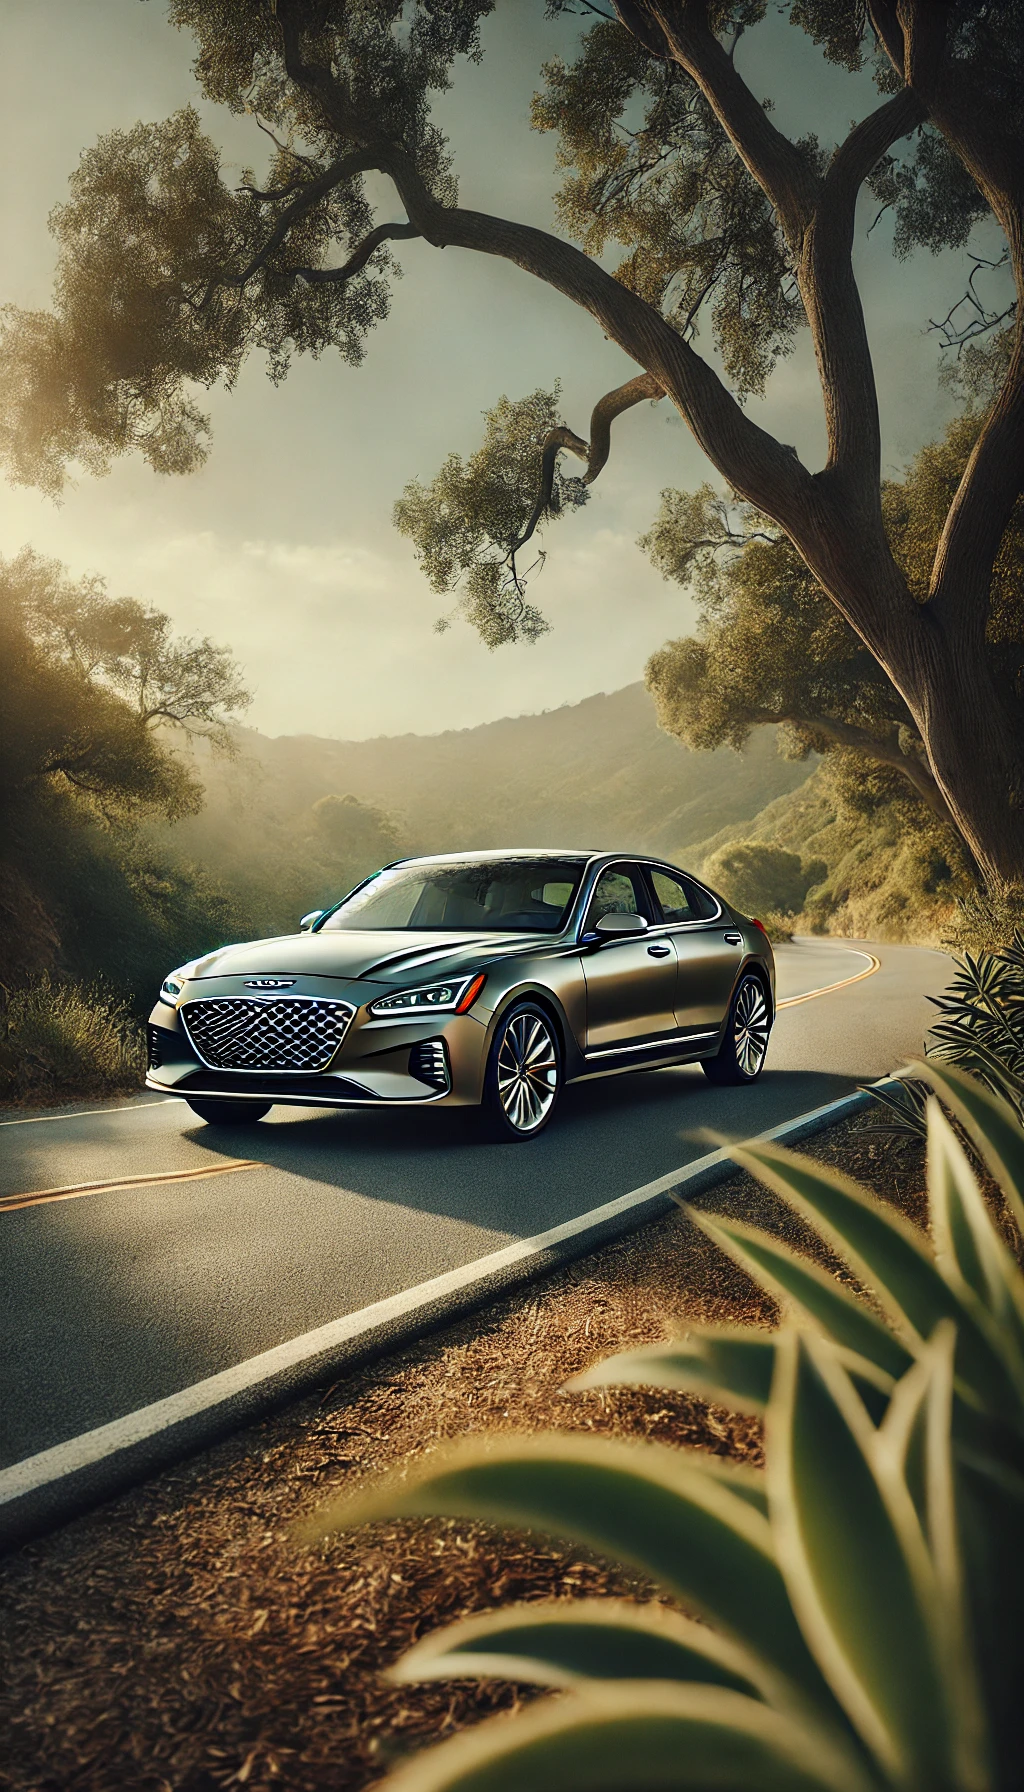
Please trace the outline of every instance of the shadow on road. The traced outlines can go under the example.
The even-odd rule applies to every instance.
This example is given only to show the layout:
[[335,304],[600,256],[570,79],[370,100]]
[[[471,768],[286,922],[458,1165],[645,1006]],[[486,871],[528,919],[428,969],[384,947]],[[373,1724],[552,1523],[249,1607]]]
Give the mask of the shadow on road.
[[205,1149],[229,1157],[249,1157],[299,1180],[293,1185],[295,1201],[309,1200],[311,1183],[521,1236],[540,1230],[645,1183],[704,1153],[709,1146],[687,1135],[705,1127],[741,1139],[849,1092],[850,1080],[815,1072],[767,1072],[754,1088],[714,1089],[696,1068],[677,1068],[605,1080],[565,1090],[552,1125],[538,1139],[523,1144],[495,1144],[481,1140],[472,1111],[397,1112],[274,1110],[273,1120],[252,1127],[187,1129]]

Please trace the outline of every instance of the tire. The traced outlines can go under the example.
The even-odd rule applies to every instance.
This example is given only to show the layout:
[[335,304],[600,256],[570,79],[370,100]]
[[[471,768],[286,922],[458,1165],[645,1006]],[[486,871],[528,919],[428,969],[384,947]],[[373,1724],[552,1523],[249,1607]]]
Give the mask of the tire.
[[750,1084],[760,1075],[765,1060],[771,1027],[768,1003],[763,983],[754,974],[745,974],[740,980],[733,997],[722,1043],[716,1056],[702,1061],[702,1068],[708,1079],[717,1084]]
[[272,1103],[246,1100],[216,1099],[187,1099],[187,1105],[202,1120],[211,1125],[251,1125],[261,1120],[270,1109]]
[[557,1027],[546,1010],[528,1001],[517,1002],[501,1019],[492,1042],[485,1077],[481,1114],[485,1136],[497,1141],[524,1142],[537,1136],[550,1120],[563,1084],[562,1052]]

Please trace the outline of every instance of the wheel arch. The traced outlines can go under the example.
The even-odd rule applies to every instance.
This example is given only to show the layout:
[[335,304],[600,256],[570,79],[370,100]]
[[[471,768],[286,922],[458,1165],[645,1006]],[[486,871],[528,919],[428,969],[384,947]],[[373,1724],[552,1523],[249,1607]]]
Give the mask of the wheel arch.
[[761,986],[768,1006],[769,1016],[769,1025],[773,1027],[776,1016],[776,1003],[771,979],[764,962],[751,955],[741,966],[736,978],[730,1000],[730,1007],[744,975],[755,975]]
[[489,1056],[496,1031],[501,1021],[511,1008],[520,1002],[527,1001],[542,1009],[554,1023],[558,1033],[558,1040],[563,1062],[563,1076],[567,1076],[570,1060],[580,1055],[580,1049],[576,1042],[563,1008],[555,995],[543,985],[527,983],[512,988],[503,995],[493,1013],[488,1033],[487,1052]]

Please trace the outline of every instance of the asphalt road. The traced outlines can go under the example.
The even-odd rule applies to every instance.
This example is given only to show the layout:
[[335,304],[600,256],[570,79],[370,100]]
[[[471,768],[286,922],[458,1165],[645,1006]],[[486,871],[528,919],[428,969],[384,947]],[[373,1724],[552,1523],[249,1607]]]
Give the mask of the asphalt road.
[[[778,948],[780,1010],[764,1074],[752,1089],[714,1089],[696,1067],[623,1075],[567,1090],[549,1131],[529,1145],[489,1145],[470,1140],[458,1114],[275,1109],[258,1128],[208,1129],[181,1103],[148,1096],[130,1104],[0,1123],[0,1228],[3,1310],[0,1338],[0,1469],[135,1411],[299,1335],[578,1215],[690,1162],[709,1148],[691,1135],[700,1127],[746,1137],[834,1100],[920,1051],[930,1012],[925,996],[946,986],[950,962],[937,952],[886,946],[863,948],[815,940]],[[155,1180],[16,1207],[10,1197],[130,1177]],[[881,961],[873,975],[847,982],[869,968],[871,952]]]

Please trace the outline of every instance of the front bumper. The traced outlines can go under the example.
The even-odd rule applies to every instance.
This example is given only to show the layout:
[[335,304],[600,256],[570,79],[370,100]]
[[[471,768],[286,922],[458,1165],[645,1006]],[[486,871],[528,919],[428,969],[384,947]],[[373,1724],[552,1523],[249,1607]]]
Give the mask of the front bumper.
[[318,1072],[216,1068],[203,1061],[181,1021],[181,1009],[191,1000],[248,996],[235,979],[203,979],[202,984],[189,986],[176,1006],[158,1001],[149,1018],[149,1066],[145,1087],[168,1096],[238,1099],[306,1106],[361,1107],[438,1105],[467,1106],[480,1103],[492,1020],[491,1011],[481,1007],[466,1015],[429,1014],[415,1020],[374,1019],[365,1004],[382,993],[380,986],[328,986],[328,979],[304,980],[294,996],[344,1000],[357,1008],[333,1060]]

